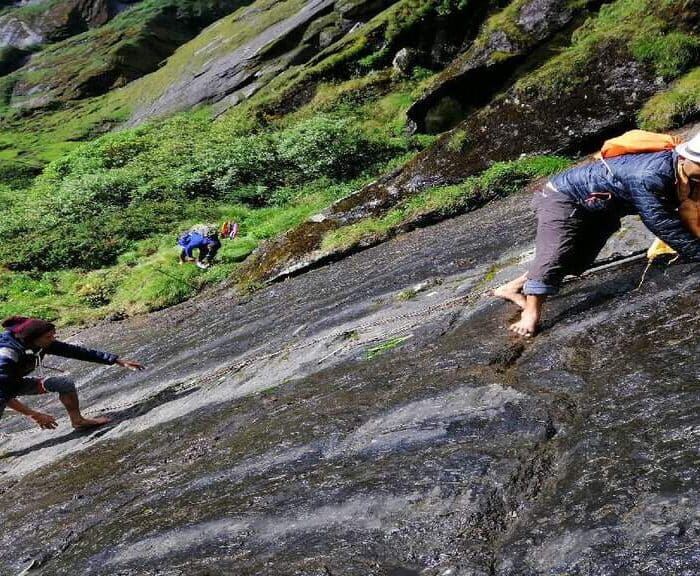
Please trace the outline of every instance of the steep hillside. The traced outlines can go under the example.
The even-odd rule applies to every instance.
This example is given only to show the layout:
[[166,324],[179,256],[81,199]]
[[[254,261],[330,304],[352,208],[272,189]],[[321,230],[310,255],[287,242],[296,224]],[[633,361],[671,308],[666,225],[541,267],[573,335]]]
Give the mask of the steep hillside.
[[[0,422],[0,491],[8,502],[0,511],[0,571],[7,574],[156,576],[167,575],[379,576],[612,574],[692,574],[700,568],[698,551],[697,379],[691,367],[698,354],[698,265],[657,263],[639,290],[642,263],[619,264],[570,283],[549,305],[543,334],[528,342],[512,338],[506,329],[515,309],[487,297],[489,287],[520,272],[532,248],[534,223],[528,209],[530,194],[524,190],[478,211],[412,233],[241,299],[232,291],[211,292],[175,308],[74,334],[72,340],[142,359],[150,368],[138,374],[92,365],[51,361],[52,366],[76,374],[87,414],[113,414],[118,425],[86,435],[71,433],[64,418],[59,429],[48,433],[9,413]],[[633,219],[606,254],[628,255],[650,242]],[[55,398],[32,403],[61,416]]]
[[[700,574],[698,442],[699,265],[660,259],[643,276],[643,254],[653,237],[635,216],[626,219],[593,268],[549,300],[538,337],[523,340],[507,332],[517,310],[489,296],[494,286],[521,273],[534,252],[531,188],[597,149],[604,137],[635,126],[695,135],[700,129],[700,0],[141,0],[42,0],[0,3],[0,316],[18,313],[56,319],[64,339],[143,361],[148,370],[133,372],[53,358],[45,362],[46,373],[75,376],[86,415],[110,414],[115,423],[91,432],[73,432],[53,395],[26,399],[28,404],[58,416],[59,429],[47,432],[8,409],[0,421],[0,574],[23,576],[609,576]],[[217,264],[207,271],[179,264],[175,236],[197,221],[239,221],[240,236],[224,243]]]
[[[118,317],[166,306],[187,298],[207,284],[232,276],[247,287],[376,242],[398,231],[479,207],[526,182],[559,170],[582,153],[591,152],[608,135],[636,125],[664,130],[691,121],[698,113],[698,13],[696,0],[631,1],[529,0],[478,2],[450,0],[404,0],[380,2],[216,1],[150,0],[108,10],[110,18],[70,37],[37,45],[22,66],[3,77],[6,97],[0,128],[0,173],[7,185],[0,193],[10,211],[0,226],[0,265],[4,266],[1,310],[6,313],[24,310],[71,321]],[[175,234],[199,219],[240,219],[243,235],[222,252],[222,266],[205,274],[175,266]],[[36,19],[56,7],[50,3],[7,8],[7,15],[29,11]],[[240,262],[257,247],[257,253],[241,267]]]

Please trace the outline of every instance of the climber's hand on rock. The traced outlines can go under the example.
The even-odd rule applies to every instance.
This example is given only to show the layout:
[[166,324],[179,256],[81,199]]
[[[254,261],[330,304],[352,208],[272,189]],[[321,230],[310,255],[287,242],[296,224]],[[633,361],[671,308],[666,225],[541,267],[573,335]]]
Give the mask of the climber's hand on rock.
[[120,359],[116,361],[116,364],[120,366],[128,369],[137,371],[144,370],[145,366],[138,362],[125,359]]
[[35,411],[28,416],[37,423],[40,428],[45,429],[55,429],[58,425],[55,418],[52,415]]

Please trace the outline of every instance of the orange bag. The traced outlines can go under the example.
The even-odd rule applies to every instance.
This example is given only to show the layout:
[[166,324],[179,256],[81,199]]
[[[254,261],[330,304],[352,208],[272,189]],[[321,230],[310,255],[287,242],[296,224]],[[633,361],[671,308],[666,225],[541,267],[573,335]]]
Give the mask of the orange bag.
[[[641,130],[631,130],[617,137],[605,141],[601,150],[595,157],[602,160],[625,154],[656,152],[673,149],[683,141],[680,137],[666,134],[657,133]],[[680,203],[679,210],[679,217],[688,229],[695,235],[700,237],[700,196],[693,192],[689,182],[679,172],[678,195]]]
[[645,131],[643,130],[631,130],[617,137],[605,141],[601,150],[595,157],[602,159],[609,158],[625,154],[637,153],[658,152],[663,150],[672,149],[682,142],[682,139],[676,136]]

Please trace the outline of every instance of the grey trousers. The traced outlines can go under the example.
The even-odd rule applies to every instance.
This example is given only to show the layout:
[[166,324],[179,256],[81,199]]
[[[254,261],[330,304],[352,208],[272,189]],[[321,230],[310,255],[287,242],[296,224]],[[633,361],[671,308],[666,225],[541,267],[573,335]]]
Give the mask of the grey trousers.
[[[72,379],[64,377],[49,377],[44,379],[36,378],[26,377],[21,379],[21,384],[19,388],[13,391],[12,397],[32,395],[38,395],[50,392],[61,394],[71,393],[76,391],[75,383]],[[1,418],[7,403],[11,399],[0,396],[0,416]]]
[[591,266],[609,238],[620,228],[620,216],[612,206],[597,210],[589,210],[581,206],[565,194],[548,188],[536,192],[533,201],[538,221],[535,257],[529,268],[523,292],[530,295],[544,295],[557,293],[565,275],[579,275]]

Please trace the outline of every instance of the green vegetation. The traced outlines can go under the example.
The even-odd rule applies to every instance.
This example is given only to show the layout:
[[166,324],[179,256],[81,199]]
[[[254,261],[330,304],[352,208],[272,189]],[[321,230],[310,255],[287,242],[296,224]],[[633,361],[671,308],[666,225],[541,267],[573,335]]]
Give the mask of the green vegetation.
[[236,267],[261,241],[295,226],[336,199],[346,195],[367,182],[368,178],[337,184],[322,180],[299,190],[300,198],[286,205],[257,208],[219,203],[209,206],[199,205],[199,220],[214,221],[233,219],[241,223],[241,234],[233,241],[224,241],[215,266],[204,272],[191,265],[179,266],[178,261],[178,249],[175,245],[177,231],[185,228],[197,219],[184,220],[167,234],[157,233],[144,240],[132,243],[130,249],[119,255],[116,264],[107,268],[92,270],[71,269],[48,271],[0,272],[0,316],[18,313],[33,314],[67,323],[92,320],[116,314],[133,314],[162,308],[185,300],[207,285],[235,276]]
[[518,23],[520,13],[523,7],[528,4],[531,0],[514,0],[508,4],[504,9],[491,16],[485,23],[475,43],[475,48],[482,49],[495,32],[504,32],[510,41],[525,44],[529,38],[525,31],[521,29]]
[[[205,26],[251,0],[144,0],[123,12],[104,25],[46,47],[33,59],[31,66],[16,73],[24,88],[24,93],[32,93],[31,98],[61,95],[65,99],[99,94],[156,69],[160,61],[174,51],[177,46],[185,42]],[[22,9],[47,10],[44,5]]]
[[[185,113],[125,131],[106,134],[86,143],[77,143],[46,167],[22,195],[9,188],[2,189],[3,204],[10,207],[0,225],[0,290],[0,314],[30,313],[69,323],[154,310],[185,300],[206,285],[234,276],[241,261],[263,240],[296,226],[334,201],[366,185],[379,174],[404,162],[433,139],[405,136],[405,111],[418,82],[411,79],[398,81],[383,73],[375,77],[320,84],[317,98],[293,114],[262,124],[242,106],[213,121],[207,109]],[[204,273],[191,265],[179,266],[175,241],[178,233],[197,221],[218,221],[236,219],[242,232],[234,242],[224,242],[217,265]]]
[[387,340],[379,345],[368,349],[365,353],[365,360],[371,360],[391,350],[396,348],[412,336],[404,336],[402,337],[395,337]]
[[700,113],[700,68],[696,68],[675,82],[670,89],[654,97],[647,102],[638,117],[640,127],[650,130],[662,131],[682,125],[689,121]]
[[[91,269],[115,263],[117,256],[127,250],[131,243],[203,215],[207,205],[212,202],[237,203],[257,207],[287,204],[306,186],[322,178],[335,182],[346,181],[404,151],[391,141],[383,141],[366,134],[352,118],[317,115],[282,130],[240,136],[227,134],[204,114],[182,115],[168,121],[102,137],[78,148],[48,166],[30,191],[15,202],[7,217],[0,223],[0,262],[16,270],[36,269],[45,271],[77,267]],[[17,238],[24,240],[18,245],[12,241]]]
[[392,233],[409,227],[421,218],[429,215],[436,218],[444,217],[481,206],[492,199],[506,196],[520,189],[535,179],[558,172],[569,166],[570,161],[564,158],[546,156],[520,159],[516,161],[497,163],[481,174],[467,179],[459,185],[435,187],[408,198],[381,218],[369,218],[330,232],[323,239],[322,250],[327,251],[345,250],[357,246],[374,242],[385,238]]
[[14,17],[25,21],[42,14],[51,8],[59,4],[62,0],[42,0],[44,1],[21,5],[15,5],[2,7],[0,10],[0,15],[12,14]]
[[635,58],[652,66],[657,74],[667,79],[672,79],[687,71],[700,60],[700,39],[695,35],[674,29],[674,11],[685,5],[685,0],[619,0],[601,7],[598,16],[590,18],[574,33],[571,44],[557,56],[547,61],[540,69],[520,80],[516,86],[520,91],[544,96],[554,93],[569,93],[586,80],[585,68],[599,55],[605,58],[610,57],[624,45]]
[[[272,80],[259,96],[257,106],[263,110],[273,110],[284,106],[286,100],[304,87],[330,79],[346,80],[358,75],[386,69],[397,50],[405,44],[410,44],[415,40],[412,36],[419,27],[425,27],[427,22],[450,18],[466,18],[472,0],[399,0],[352,33],[346,36],[314,57],[302,70],[291,69]],[[429,77],[425,68],[414,71],[414,80],[427,81]]]
[[395,298],[399,301],[409,301],[415,299],[418,293],[415,289],[409,288],[399,293]]
[[[144,58],[135,55],[133,43],[145,42],[142,52],[149,54],[148,40],[164,32],[148,28],[168,6],[187,3],[187,10],[177,8],[178,20],[193,18],[199,13],[206,14],[210,8],[208,2],[183,0],[149,0],[134,6],[102,27],[48,47],[32,62],[33,73],[24,68],[0,79],[0,165],[5,165],[5,172],[18,165],[19,160],[39,166],[60,158],[83,141],[91,140],[103,133],[116,128],[141,106],[149,106],[173,84],[200,69],[212,58],[234,51],[275,23],[295,13],[301,5],[300,0],[259,0],[254,11],[246,9],[247,0],[211,0],[214,6],[242,7],[218,21],[175,51],[161,67],[149,74],[146,70],[122,70],[125,62],[139,62],[142,67]],[[295,67],[273,79],[251,102],[241,105],[236,121],[242,133],[248,127],[254,129],[271,120],[263,112],[273,101],[284,100],[286,88],[294,91],[301,83],[300,67]],[[22,94],[29,88],[27,83],[39,82],[41,89],[30,98],[55,97],[50,106],[30,115],[20,109],[8,107],[15,85],[22,84]],[[113,78],[115,87],[141,74],[145,75],[103,95],[92,97],[81,89],[71,95],[65,86],[89,86],[88,78]],[[340,81],[327,78],[319,72],[331,66],[335,57],[330,51],[317,57],[318,63],[309,67],[320,73],[314,77],[319,89],[329,92],[326,86],[334,87]],[[382,13],[348,39],[368,34],[378,21],[385,27],[391,16]],[[420,68],[412,81],[414,93],[421,93],[415,86],[427,78],[429,71]],[[348,95],[354,92],[353,81],[363,82],[364,78],[350,78],[349,85],[342,88]],[[167,54],[162,53],[152,62],[153,70]],[[54,84],[66,93],[50,95]],[[377,74],[386,80],[388,70],[381,69]],[[202,25],[214,16],[210,14],[196,24]],[[115,77],[105,71],[114,66]],[[392,92],[395,86],[387,86],[386,92]],[[80,98],[64,102],[63,98]],[[19,102],[16,95],[12,105]],[[430,0],[421,0],[428,6]]]

